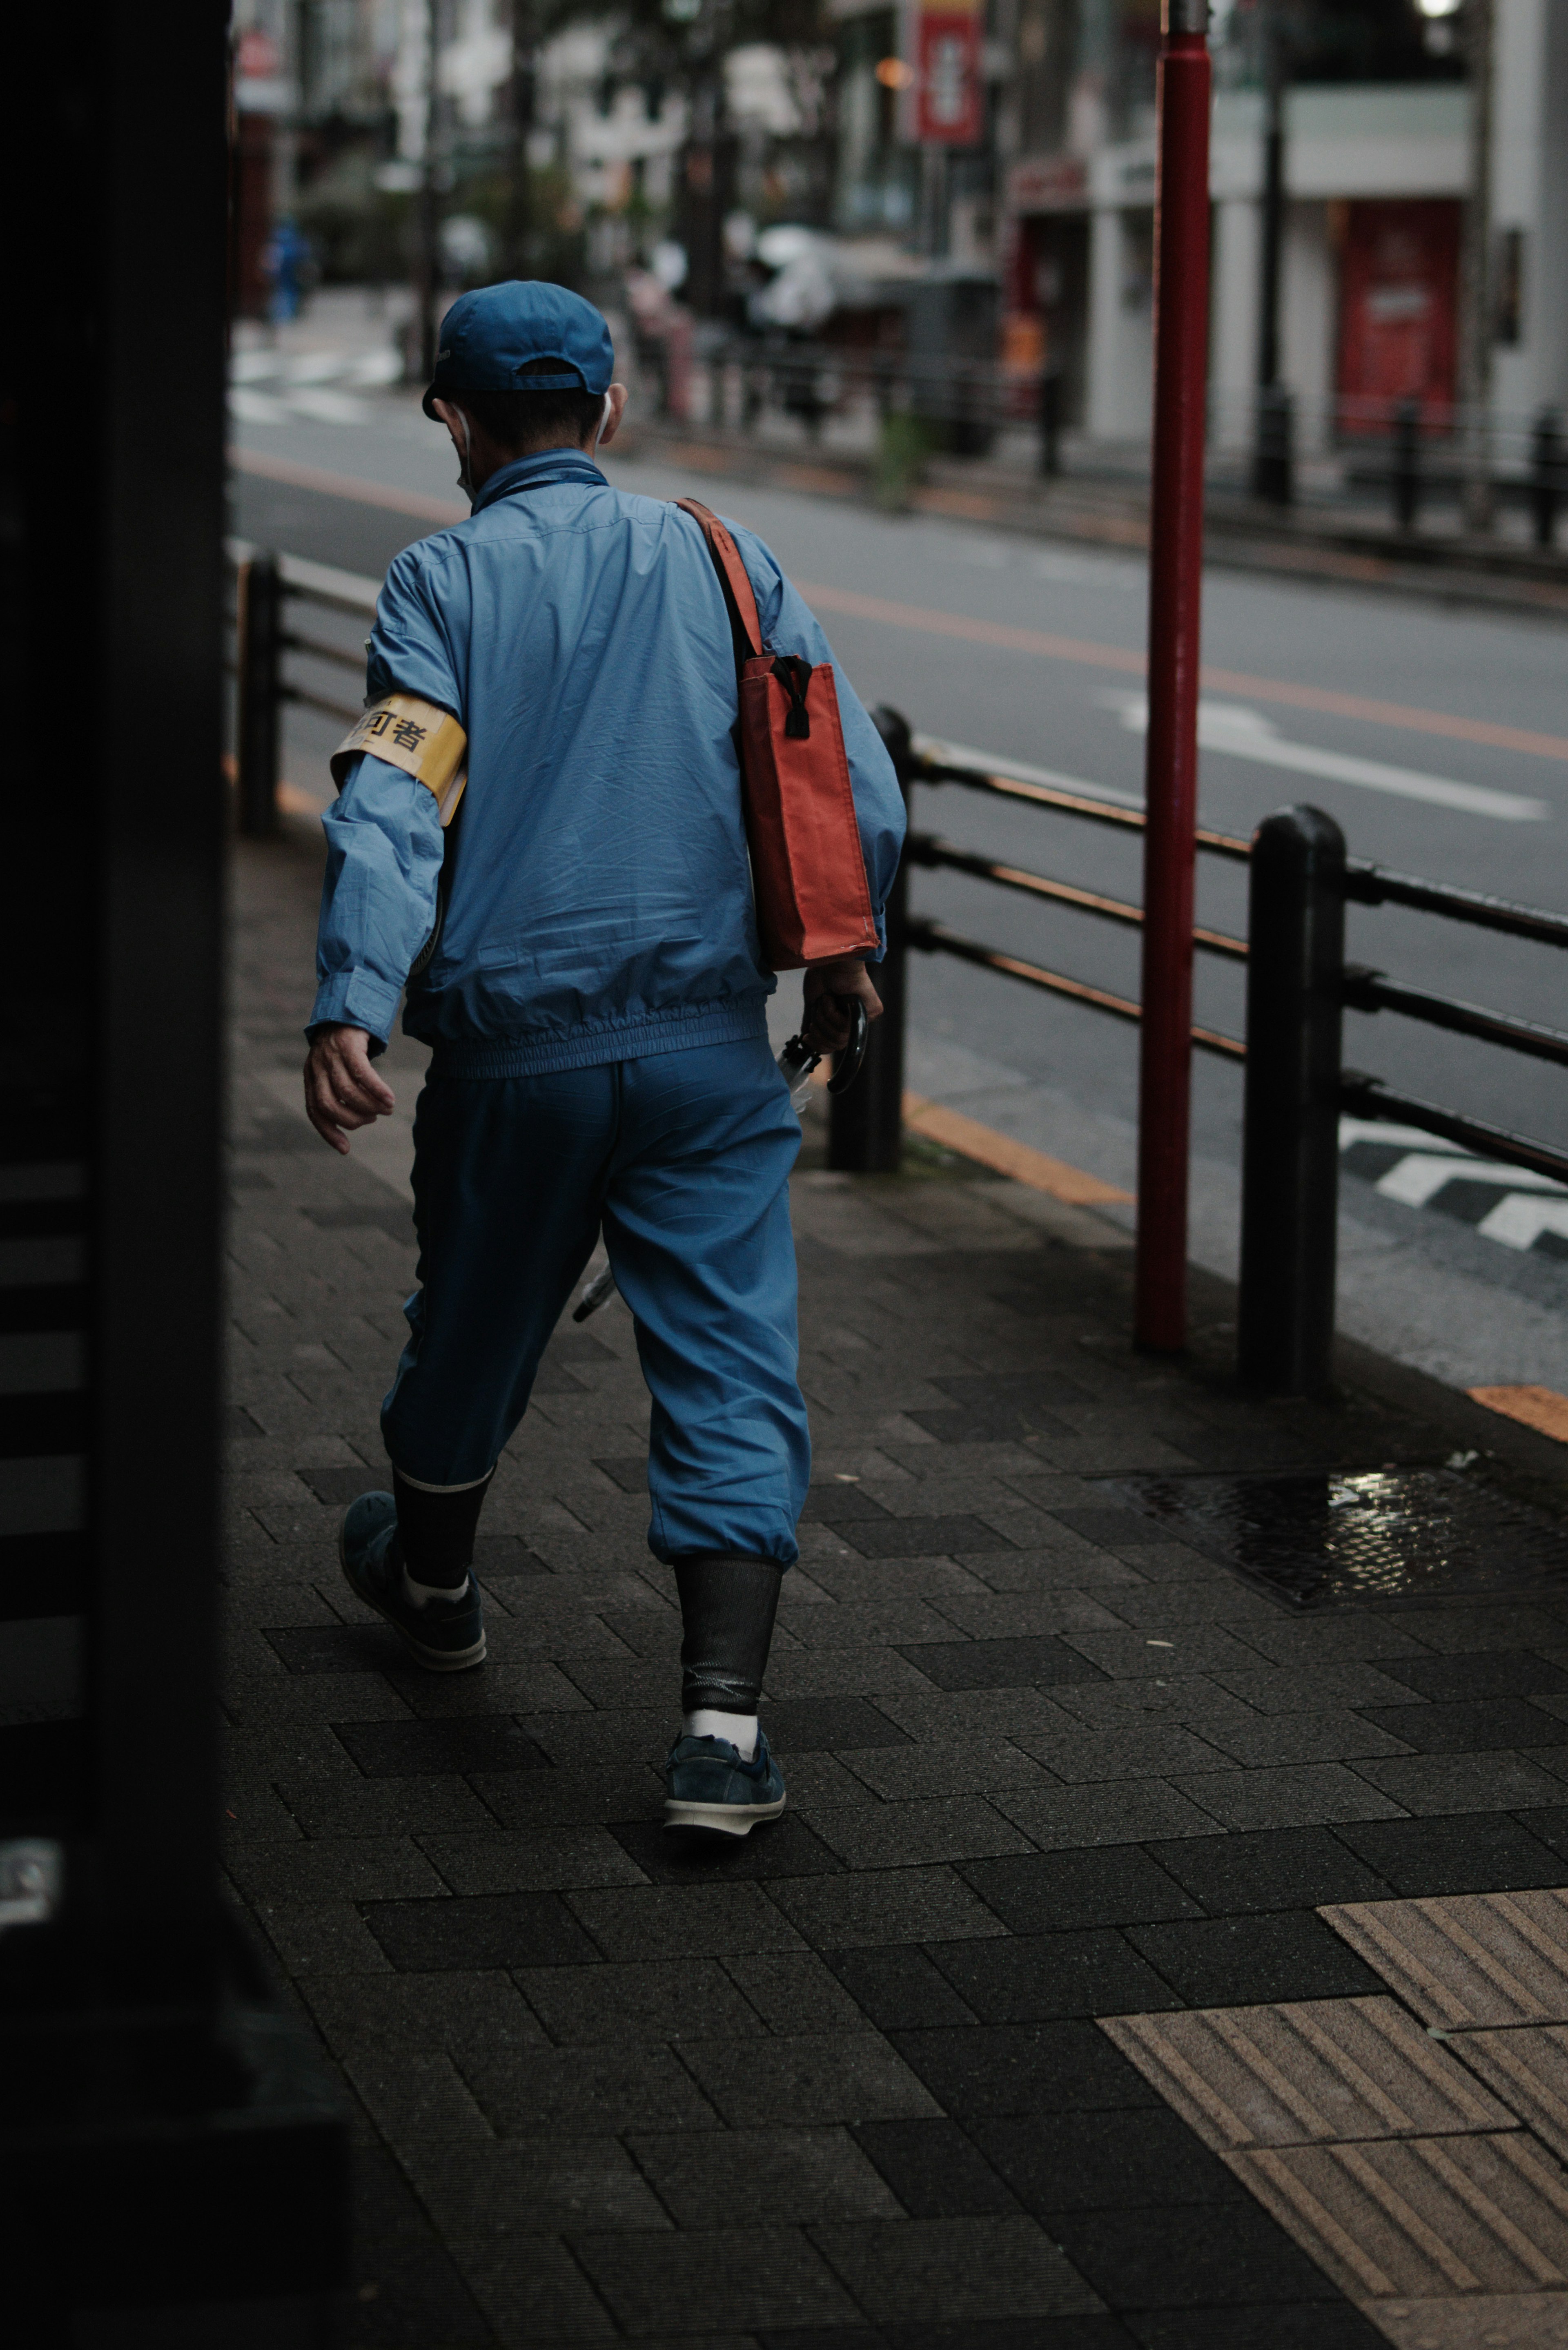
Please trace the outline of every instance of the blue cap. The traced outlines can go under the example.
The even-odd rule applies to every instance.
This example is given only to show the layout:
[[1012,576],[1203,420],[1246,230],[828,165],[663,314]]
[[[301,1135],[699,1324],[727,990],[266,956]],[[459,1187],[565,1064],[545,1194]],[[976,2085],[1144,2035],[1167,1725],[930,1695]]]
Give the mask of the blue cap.
[[[426,416],[432,415],[431,400],[468,390],[580,390],[602,395],[613,380],[614,354],[609,329],[602,314],[584,298],[560,286],[544,281],[511,281],[466,292],[452,305],[441,325],[436,369],[422,402]],[[539,360],[558,360],[559,372],[524,375],[523,369]]]

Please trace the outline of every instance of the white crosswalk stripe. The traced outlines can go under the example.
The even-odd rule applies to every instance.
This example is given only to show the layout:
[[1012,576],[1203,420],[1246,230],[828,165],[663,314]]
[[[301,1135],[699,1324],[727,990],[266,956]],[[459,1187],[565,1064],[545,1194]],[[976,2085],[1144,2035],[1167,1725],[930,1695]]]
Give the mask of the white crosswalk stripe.
[[366,422],[371,411],[358,394],[397,383],[401,379],[402,364],[396,351],[386,348],[357,352],[324,350],[290,355],[268,348],[237,350],[231,359],[229,403],[232,416],[242,423],[277,426],[296,417],[349,426]]
[[[1340,1147],[1349,1171],[1373,1182],[1379,1195],[1412,1206],[1433,1206],[1471,1224],[1481,1237],[1518,1251],[1568,1256],[1568,1187],[1529,1170],[1485,1159],[1415,1128],[1345,1118],[1340,1124]],[[1451,1185],[1457,1187],[1446,1201],[1443,1196]]]

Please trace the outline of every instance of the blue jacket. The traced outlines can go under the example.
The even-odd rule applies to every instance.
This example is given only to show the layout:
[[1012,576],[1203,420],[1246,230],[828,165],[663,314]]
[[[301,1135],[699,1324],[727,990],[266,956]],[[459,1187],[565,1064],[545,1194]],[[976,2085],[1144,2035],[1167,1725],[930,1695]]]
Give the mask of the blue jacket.
[[[369,698],[402,690],[449,710],[469,735],[466,796],[444,847],[452,865],[444,931],[430,966],[409,988],[404,1027],[433,1045],[451,1076],[532,1075],[750,1035],[765,1030],[764,1003],[775,983],[760,963],[733,736],[738,694],[726,608],[700,527],[672,504],[619,492],[578,452],[555,451],[514,462],[486,482],[471,517],[406,549],[389,567],[369,647]],[[410,967],[433,923],[443,844],[434,796],[422,784],[366,753],[324,819],[328,851],[318,936],[318,989],[310,1023],[350,1022],[386,1040]],[[905,814],[890,761],[861,702],[834,664],[863,849],[878,928],[901,847]],[[814,618],[763,542],[735,527],[769,649],[826,663],[832,653]]]

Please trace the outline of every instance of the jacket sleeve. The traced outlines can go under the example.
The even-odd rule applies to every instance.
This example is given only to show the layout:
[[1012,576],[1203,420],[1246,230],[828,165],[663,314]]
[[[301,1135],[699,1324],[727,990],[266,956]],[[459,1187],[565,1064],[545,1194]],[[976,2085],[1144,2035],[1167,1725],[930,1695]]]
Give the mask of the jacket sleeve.
[[879,958],[886,950],[885,907],[898,869],[906,827],[906,809],[890,756],[866,709],[835,655],[818,622],[764,542],[725,518],[753,582],[764,648],[774,652],[797,654],[815,666],[829,662],[833,671],[871,902],[877,927]]
[[365,1028],[383,1046],[389,1037],[409,969],[433,925],[444,843],[437,801],[426,785],[367,753],[358,759],[336,803],[322,817],[328,849],[317,933],[317,989],[308,1027],[341,1023]]
[[[317,990],[308,1028],[337,1023],[365,1027],[380,1049],[389,1038],[410,967],[433,925],[443,846],[438,805],[431,789],[367,752],[350,767],[337,799],[322,817],[328,849],[317,933]],[[440,593],[430,576],[439,540],[408,548],[389,568],[368,650],[368,697],[400,690],[432,702],[462,721],[462,703],[452,647],[449,566],[441,565]]]

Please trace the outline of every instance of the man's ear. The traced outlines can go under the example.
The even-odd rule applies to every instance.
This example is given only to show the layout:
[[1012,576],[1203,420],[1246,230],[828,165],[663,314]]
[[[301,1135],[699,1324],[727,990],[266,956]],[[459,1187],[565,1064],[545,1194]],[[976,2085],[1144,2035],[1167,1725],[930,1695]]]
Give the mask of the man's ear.
[[598,446],[605,446],[614,438],[625,412],[628,397],[628,386],[615,381],[608,389],[607,396],[609,403],[608,412],[598,436]]

